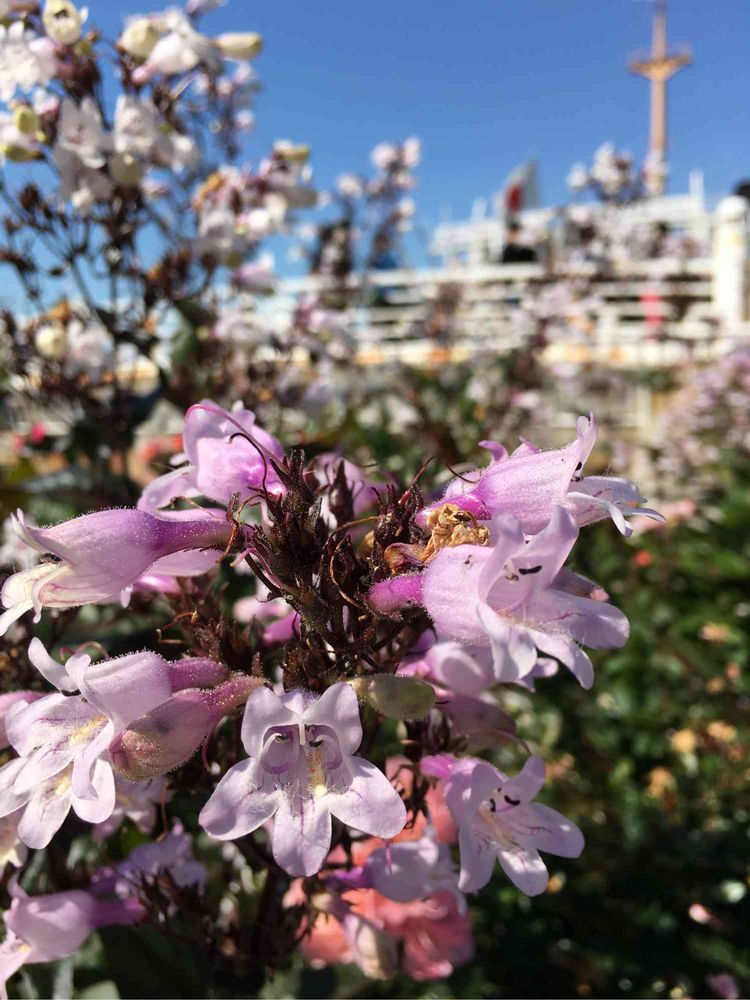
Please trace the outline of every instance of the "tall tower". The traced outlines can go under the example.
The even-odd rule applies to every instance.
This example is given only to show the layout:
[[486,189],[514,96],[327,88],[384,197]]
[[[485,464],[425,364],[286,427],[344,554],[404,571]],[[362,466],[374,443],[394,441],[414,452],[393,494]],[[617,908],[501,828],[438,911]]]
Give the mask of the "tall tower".
[[651,53],[637,54],[629,60],[629,67],[632,72],[649,80],[651,85],[650,136],[648,183],[650,192],[656,195],[663,194],[666,180],[667,122],[666,83],[678,71],[692,62],[692,52],[685,45],[670,53],[667,43],[666,0],[654,0],[654,11]]

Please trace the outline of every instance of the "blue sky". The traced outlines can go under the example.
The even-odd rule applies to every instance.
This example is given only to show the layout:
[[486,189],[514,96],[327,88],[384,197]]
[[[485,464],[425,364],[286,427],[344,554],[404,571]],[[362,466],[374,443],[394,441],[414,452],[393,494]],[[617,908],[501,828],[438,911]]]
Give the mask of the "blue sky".
[[[467,209],[473,195],[492,190],[518,160],[533,154],[541,159],[544,188],[551,198],[562,196],[564,176],[572,159],[584,158],[607,137],[641,155],[647,142],[648,84],[626,72],[627,53],[650,44],[651,4],[632,0],[385,0],[378,2],[276,0],[265,4],[232,3],[205,21],[208,27],[246,26],[263,32],[268,46],[257,64],[268,91],[259,100],[259,140],[283,135],[311,142],[321,177],[362,162],[374,141],[416,133],[426,145],[420,199],[424,212],[436,212],[441,203]],[[742,1],[671,0],[669,15],[671,40],[692,42],[696,62],[670,84],[673,187],[684,188],[690,167],[705,169],[708,189],[719,194],[750,168],[750,2]]]
[[[489,196],[519,162],[533,155],[540,160],[543,201],[558,202],[565,198],[564,178],[573,160],[588,160],[596,145],[608,139],[642,157],[647,147],[648,83],[627,73],[626,58],[632,50],[650,46],[652,6],[642,0],[443,0],[273,0],[265,3],[231,2],[204,18],[203,27],[210,35],[224,30],[259,30],[267,44],[256,64],[265,88],[257,103],[258,126],[249,144],[249,154],[260,154],[275,137],[310,143],[317,184],[324,186],[342,171],[362,169],[375,142],[418,134],[425,145],[417,195],[420,223],[430,228],[449,209],[454,219],[467,215],[475,196]],[[723,194],[742,176],[750,176],[750,3],[746,0],[670,0],[669,40],[692,43],[696,63],[670,83],[671,190],[685,190],[690,168],[703,168],[709,194]],[[122,14],[153,9],[128,0],[118,9],[93,0],[90,19],[114,34]]]

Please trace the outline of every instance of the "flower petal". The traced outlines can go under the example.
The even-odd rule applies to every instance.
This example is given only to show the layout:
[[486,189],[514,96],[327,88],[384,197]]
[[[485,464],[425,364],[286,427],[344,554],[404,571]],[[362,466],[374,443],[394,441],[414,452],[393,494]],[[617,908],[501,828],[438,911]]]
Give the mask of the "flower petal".
[[446,784],[446,802],[456,822],[460,825],[464,825],[472,819],[482,803],[505,783],[507,777],[487,762],[468,757],[454,763]]
[[588,690],[594,685],[594,670],[588,655],[572,640],[562,636],[549,635],[535,630],[532,634],[538,648],[542,652],[559,660],[570,670],[584,689]]
[[73,774],[73,789],[72,806],[77,815],[86,822],[97,824],[106,821],[111,815],[115,806],[116,794],[113,770],[110,763],[100,758],[95,760],[88,781],[88,793],[85,797],[78,794],[76,790],[76,773],[80,762],[80,758],[74,763]]
[[126,727],[134,720],[146,714],[169,699],[172,693],[168,663],[156,653],[144,651],[95,663],[88,667],[81,679],[81,692],[88,701],[114,722],[117,731]]
[[274,726],[297,725],[300,721],[300,715],[285,705],[271,689],[259,686],[248,698],[244,713],[241,731],[242,741],[246,751],[250,757],[256,758],[260,755],[266,731]]
[[517,683],[533,669],[537,659],[535,644],[527,630],[507,624],[502,615],[493,610],[488,604],[481,602],[476,607],[477,618],[489,639],[492,648],[494,673],[497,681],[507,683]]
[[520,772],[507,780],[502,787],[502,794],[506,801],[510,800],[528,803],[535,797],[544,785],[545,773],[545,766],[543,760],[536,756],[530,756],[525,762]]
[[476,837],[466,826],[461,826],[459,834],[459,844],[461,868],[459,878],[459,889],[464,892],[474,892],[480,889],[489,882],[496,860],[495,851],[488,843]]
[[355,829],[374,836],[389,838],[396,836],[404,827],[407,816],[403,801],[393,786],[383,773],[370,762],[358,757],[351,757],[346,762],[352,776],[349,788],[343,792],[329,792],[325,797],[326,806],[334,816]]
[[71,777],[68,770],[61,775],[43,783],[35,789],[26,807],[18,828],[19,837],[29,848],[40,849],[47,846],[62,825],[70,809],[72,797]]
[[277,806],[277,796],[259,791],[254,777],[256,762],[251,759],[246,759],[231,767],[222,778],[199,815],[199,822],[212,837],[222,840],[236,839],[255,830],[273,816]]
[[358,699],[353,689],[349,684],[341,682],[332,685],[304,711],[302,718],[306,725],[328,725],[334,730],[338,738],[342,752],[348,756],[356,751],[362,741],[362,731]]
[[522,832],[525,842],[536,849],[560,856],[574,858],[579,857],[584,847],[584,837],[577,825],[555,810],[539,803],[533,803],[526,807],[515,810],[509,814],[509,825]]
[[41,673],[43,677],[61,691],[72,692],[78,690],[78,685],[69,675],[66,667],[54,660],[38,637],[34,637],[29,644],[28,653],[29,659],[36,669]]
[[293,805],[285,794],[279,797],[278,808],[274,816],[272,836],[272,851],[278,865],[293,876],[311,876],[322,868],[330,848],[332,828],[327,796],[315,797],[298,797]]
[[6,917],[6,922],[12,932],[32,946],[26,960],[30,962],[46,962],[59,959],[75,952],[95,927],[94,917],[97,901],[90,893],[78,890],[25,898],[14,903]]
[[505,872],[516,887],[529,896],[535,896],[544,892],[548,883],[548,873],[546,867],[537,850],[533,848],[497,848],[497,857]]
[[0,818],[8,816],[26,804],[32,793],[31,789],[21,795],[13,790],[13,785],[19,773],[26,763],[22,757],[10,761],[0,769]]

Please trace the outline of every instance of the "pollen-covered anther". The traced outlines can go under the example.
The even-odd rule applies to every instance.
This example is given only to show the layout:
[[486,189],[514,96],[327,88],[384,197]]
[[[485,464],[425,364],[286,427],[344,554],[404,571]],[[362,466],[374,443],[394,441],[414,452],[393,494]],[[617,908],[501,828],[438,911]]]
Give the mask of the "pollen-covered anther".
[[490,539],[488,528],[480,525],[472,514],[450,503],[430,511],[427,517],[427,527],[431,532],[430,538],[422,553],[423,564],[429,563],[440,549],[466,544],[487,546]]

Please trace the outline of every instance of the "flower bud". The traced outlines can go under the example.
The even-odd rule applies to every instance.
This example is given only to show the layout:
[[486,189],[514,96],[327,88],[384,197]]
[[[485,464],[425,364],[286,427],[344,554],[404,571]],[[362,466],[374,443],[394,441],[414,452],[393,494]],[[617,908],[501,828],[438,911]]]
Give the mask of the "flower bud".
[[35,136],[39,129],[39,118],[33,108],[26,104],[19,103],[14,107],[12,118],[13,124],[20,134],[27,136]]
[[35,149],[23,145],[5,144],[0,147],[0,153],[2,157],[11,162],[20,163],[30,162],[40,158],[40,153]]
[[37,331],[35,337],[35,347],[41,356],[51,359],[60,359],[65,352],[67,345],[67,334],[64,326],[60,323],[51,323],[41,326]]
[[136,187],[140,182],[143,175],[143,165],[135,158],[129,154],[115,154],[112,158],[109,166],[110,174],[115,182],[125,187]]
[[176,661],[170,661],[168,665],[170,684],[173,692],[189,688],[204,688],[220,684],[229,678],[229,672],[223,664],[207,658],[191,657]]
[[81,37],[82,26],[88,15],[87,9],[80,11],[68,0],[48,0],[45,6],[42,19],[48,37],[58,44],[65,45],[73,45],[79,41]]
[[295,144],[287,140],[279,140],[273,143],[273,153],[291,163],[302,165],[308,162],[310,155],[310,147],[305,144]]
[[372,608],[383,614],[390,615],[398,613],[404,606],[422,603],[423,575],[419,573],[403,573],[374,584],[371,588],[368,595],[368,602]]
[[187,761],[198,749],[207,737],[213,716],[202,691],[193,690],[180,691],[167,701],[131,724],[110,743],[109,752],[113,767],[129,781],[143,781],[172,771]]
[[155,46],[160,36],[160,31],[152,19],[145,17],[136,17],[128,22],[117,43],[119,49],[138,59],[146,59]]
[[[201,747],[219,721],[231,711],[245,702],[252,691],[263,683],[260,679],[242,674],[234,674],[226,681],[210,691],[195,688],[178,691],[168,700],[133,722],[113,739],[108,748],[113,767],[128,780],[141,781],[164,774],[181,766]],[[208,661],[196,661],[188,665],[197,671],[196,675],[206,673]]]
[[222,55],[229,59],[240,60],[247,60],[257,57],[263,49],[263,40],[260,34],[252,32],[231,32],[221,34],[214,40]]
[[431,684],[414,677],[381,674],[373,677],[361,677],[349,681],[360,699],[388,718],[399,720],[422,718],[428,714],[435,702],[435,693]]

